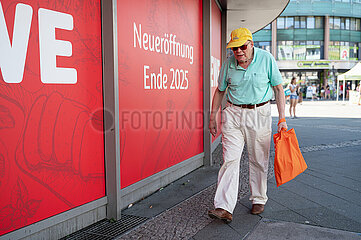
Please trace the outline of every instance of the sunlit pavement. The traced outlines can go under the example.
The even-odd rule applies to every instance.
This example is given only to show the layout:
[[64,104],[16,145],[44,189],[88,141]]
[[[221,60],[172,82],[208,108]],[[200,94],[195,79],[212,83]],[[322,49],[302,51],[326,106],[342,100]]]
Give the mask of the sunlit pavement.
[[[269,199],[263,213],[257,216],[250,214],[251,204],[248,200],[249,191],[248,182],[248,158],[245,150],[241,157],[239,201],[233,214],[233,220],[229,225],[218,220],[210,219],[207,215],[207,211],[213,208],[213,198],[216,185],[217,174],[222,160],[221,144],[213,154],[214,165],[210,167],[202,167],[161,189],[152,195],[122,211],[123,216],[139,217],[147,220],[118,237],[110,237],[105,239],[192,239],[203,240],[220,239],[275,240],[290,239],[294,240],[307,239],[361,239],[361,106],[350,105],[346,102],[326,101],[305,101],[297,107],[296,113],[298,118],[290,120],[288,111],[289,105],[286,105],[286,119],[289,128],[294,128],[296,133],[301,151],[308,165],[308,169],[293,180],[277,188],[274,181],[273,168],[274,148],[272,142],[270,161],[268,189],[268,195]],[[275,133],[278,120],[276,104],[272,104],[273,132]]]
[[[345,118],[361,118],[361,105],[351,104],[347,101],[328,101],[316,100],[312,101],[308,100],[296,105],[296,117],[322,117]],[[272,116],[278,116],[276,104],[272,104]],[[289,110],[290,105],[286,103],[286,117],[290,117]]]

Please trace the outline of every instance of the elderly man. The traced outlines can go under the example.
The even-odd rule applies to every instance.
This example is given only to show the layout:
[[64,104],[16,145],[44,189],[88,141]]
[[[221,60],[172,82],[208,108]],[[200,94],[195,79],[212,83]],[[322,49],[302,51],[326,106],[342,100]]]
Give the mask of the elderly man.
[[251,214],[259,214],[263,212],[267,199],[267,177],[271,136],[272,131],[271,126],[272,122],[270,100],[274,90],[279,116],[278,131],[288,128],[285,119],[285,97],[282,85],[283,80],[274,58],[269,52],[255,47],[252,38],[252,34],[247,28],[239,28],[231,32],[231,39],[226,48],[231,48],[234,54],[226,60],[222,66],[218,81],[218,88],[213,97],[209,127],[211,134],[215,136],[217,131],[216,120],[216,115],[223,98],[226,92],[227,105],[222,114],[222,138],[224,162],[219,172],[217,188],[214,201],[215,209],[208,212],[210,217],[221,219],[228,223],[232,221],[232,214],[236,204],[239,184],[239,174],[240,158],[246,142],[249,156],[249,181],[251,192],[250,200],[253,202]]

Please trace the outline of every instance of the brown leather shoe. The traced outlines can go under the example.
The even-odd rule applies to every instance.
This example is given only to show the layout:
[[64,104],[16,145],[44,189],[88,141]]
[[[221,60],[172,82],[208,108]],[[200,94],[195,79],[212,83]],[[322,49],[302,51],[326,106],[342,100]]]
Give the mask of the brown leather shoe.
[[251,213],[255,215],[261,214],[264,210],[264,205],[262,204],[253,204],[252,207]]
[[215,219],[219,219],[222,220],[226,223],[230,223],[232,220],[232,214],[225,210],[220,208],[215,208],[217,209],[208,211],[209,218],[210,217]]

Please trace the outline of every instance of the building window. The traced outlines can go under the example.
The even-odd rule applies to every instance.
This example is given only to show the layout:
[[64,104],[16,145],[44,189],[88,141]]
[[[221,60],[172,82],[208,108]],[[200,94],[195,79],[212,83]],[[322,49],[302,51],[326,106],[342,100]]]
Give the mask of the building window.
[[310,29],[314,29],[315,27],[315,18],[313,17],[307,17],[307,28]]
[[341,17],[340,19],[341,19],[340,29],[349,30],[350,30],[350,18]]
[[278,17],[277,20],[277,29],[284,29],[285,27],[285,17]]
[[334,17],[334,29],[340,29],[341,21],[340,17]]
[[295,17],[294,20],[295,28],[306,28],[306,17]]
[[334,28],[334,23],[333,25],[334,20],[333,17],[329,17],[329,28],[332,29]]
[[321,59],[321,46],[320,41],[307,41],[306,50],[306,60],[317,60]]
[[293,41],[278,41],[278,49],[277,47],[278,53],[278,60],[292,60],[293,58]]
[[323,56],[323,41],[279,41],[277,42],[278,46],[277,48],[278,50],[278,55],[277,53],[278,60],[318,60],[322,58]]
[[361,29],[361,25],[360,27],[361,21],[361,19],[357,18],[359,19],[356,19],[356,31],[360,31]]
[[306,17],[300,17],[300,28],[306,28]]
[[340,42],[336,41],[330,41],[329,44],[329,59],[332,60],[340,60]]
[[346,18],[345,27],[346,30],[350,30],[350,18]]
[[354,18],[350,18],[350,30],[353,30],[353,32],[356,28],[356,22]]
[[341,17],[341,22],[340,29],[345,29],[346,22],[346,18]]
[[315,28],[323,28],[323,17],[315,17]]
[[294,27],[294,18],[292,17],[286,17],[285,21],[286,19],[286,29],[293,29]]
[[267,41],[263,41],[265,42],[254,42],[254,46],[260,48],[269,52],[271,52],[271,42]]

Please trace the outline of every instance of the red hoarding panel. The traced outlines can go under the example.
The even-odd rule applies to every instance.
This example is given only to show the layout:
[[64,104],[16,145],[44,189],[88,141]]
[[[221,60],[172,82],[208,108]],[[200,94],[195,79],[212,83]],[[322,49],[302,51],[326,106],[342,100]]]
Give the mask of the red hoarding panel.
[[20,1],[1,0],[0,5],[0,190],[0,235],[36,222],[104,196],[105,192],[102,103],[102,70],[100,1],[93,0],[61,1],[48,1],[26,0]]
[[[211,86],[212,98],[214,93],[218,86],[218,77],[221,67],[221,23],[222,19],[221,15],[221,11],[215,1],[216,0],[212,0],[211,29],[212,36],[211,43],[212,47],[211,54]],[[212,137],[212,143],[221,133],[221,114],[220,109],[217,116],[217,133],[216,137]]]
[[121,187],[123,188],[198,154],[203,152],[202,73],[202,2],[193,0],[179,1],[165,1],[144,0],[135,2],[119,0],[117,4],[118,8],[117,20],[118,27],[119,93],[121,168]]

